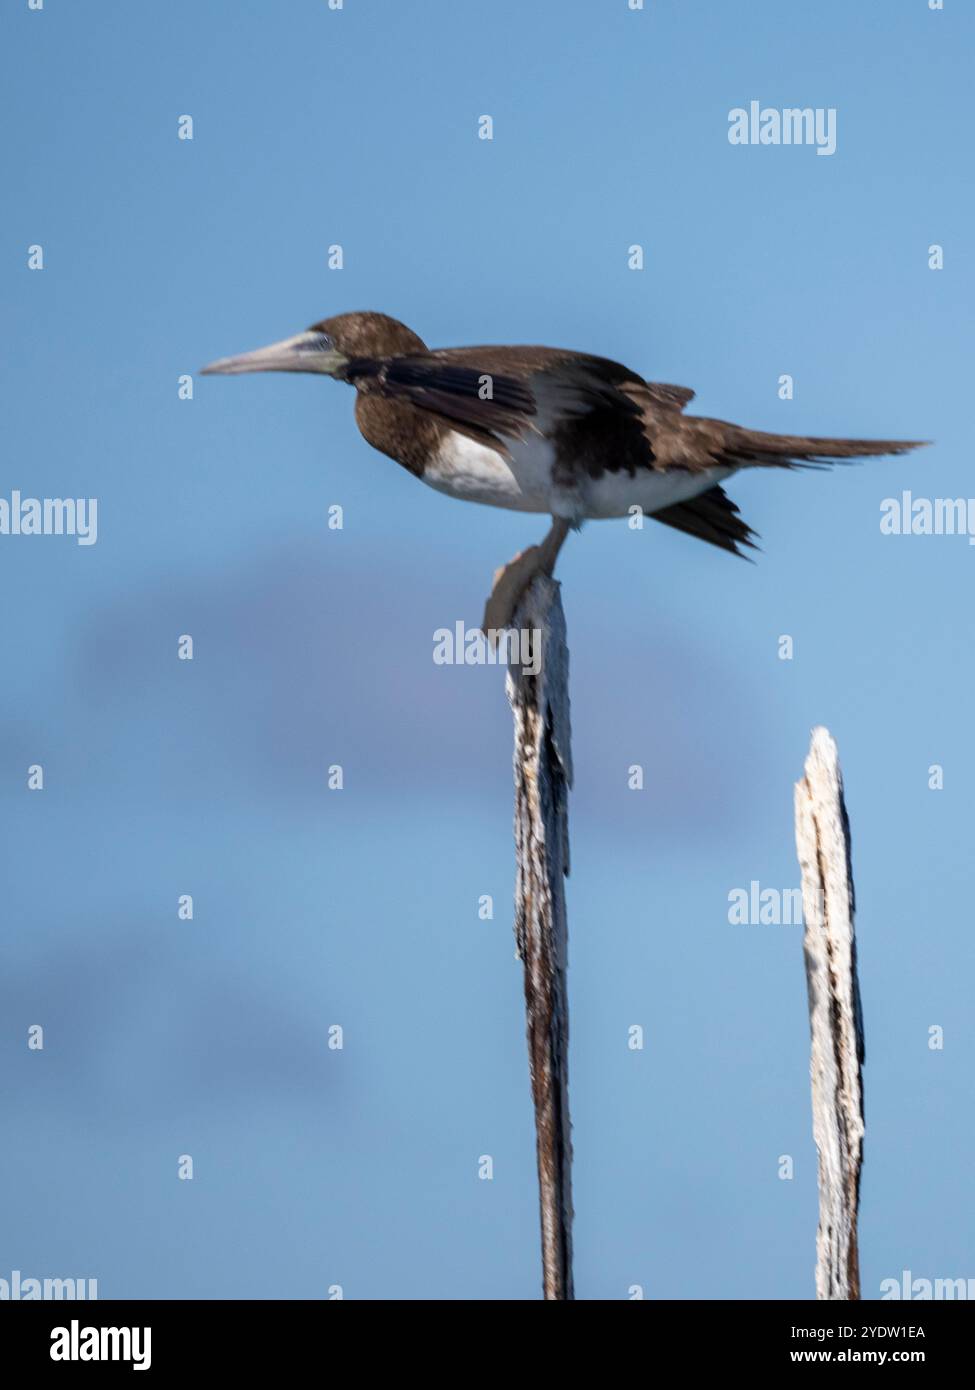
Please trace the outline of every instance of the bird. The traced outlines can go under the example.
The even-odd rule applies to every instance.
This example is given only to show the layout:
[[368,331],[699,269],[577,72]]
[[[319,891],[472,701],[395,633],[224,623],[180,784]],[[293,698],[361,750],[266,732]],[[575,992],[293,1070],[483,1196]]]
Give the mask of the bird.
[[495,633],[511,624],[519,603],[537,574],[551,575],[566,536],[589,520],[645,516],[733,554],[746,557],[758,538],[722,485],[737,472],[753,468],[815,468],[869,456],[898,455],[929,442],[805,436],[769,433],[685,412],[696,392],[686,387],[650,381],[617,362],[585,352],[537,346],[498,345],[431,349],[404,323],[377,311],[360,311],[329,316],[300,333],[251,352],[219,359],[202,369],[204,374],[229,375],[270,370],[324,375],[356,388],[355,419],[364,440],[431,488],[457,499],[551,517],[549,533],[496,572],[481,627]]

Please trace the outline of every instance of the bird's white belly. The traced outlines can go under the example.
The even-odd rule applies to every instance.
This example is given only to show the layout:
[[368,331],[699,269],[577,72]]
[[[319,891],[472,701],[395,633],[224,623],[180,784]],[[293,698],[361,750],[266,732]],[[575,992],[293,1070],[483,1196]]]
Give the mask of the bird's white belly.
[[536,433],[511,445],[511,458],[455,430],[447,436],[435,456],[424,468],[423,481],[435,489],[454,497],[495,506],[529,512],[550,512],[551,468],[553,456],[550,444]]
[[696,472],[680,469],[670,469],[666,471],[639,470],[635,476],[625,472],[605,472],[597,479],[589,479],[583,485],[585,515],[593,519],[601,519],[631,515],[633,507],[638,507],[645,516],[691,499],[717,485],[737,470],[732,468],[720,467]]
[[554,449],[545,436],[533,433],[510,444],[510,458],[460,432],[451,431],[424,470],[423,481],[435,489],[456,498],[509,509],[561,516],[573,522],[628,516],[636,506],[646,515],[694,497],[716,485],[736,470],[727,467],[696,472],[674,469],[666,471],[639,470],[635,477],[623,471],[607,472],[597,479],[583,478],[574,490],[553,485]]

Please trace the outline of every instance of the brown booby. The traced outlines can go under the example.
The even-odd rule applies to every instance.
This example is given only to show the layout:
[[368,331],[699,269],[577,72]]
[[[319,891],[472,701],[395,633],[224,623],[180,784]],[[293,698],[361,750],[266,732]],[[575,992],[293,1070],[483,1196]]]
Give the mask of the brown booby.
[[648,381],[614,361],[581,352],[541,347],[499,346],[430,349],[403,323],[377,312],[351,312],[325,319],[300,334],[249,353],[216,361],[202,370],[214,374],[274,371],[321,373],[356,387],[355,420],[366,441],[433,488],[456,498],[553,517],[548,536],[497,572],[484,617],[484,631],[508,626],[520,595],[538,571],[551,572],[567,532],[587,520],[643,514],[741,556],[755,535],[721,485],[739,469],[815,467],[846,459],[903,453],[923,442],[812,437],[767,433],[683,412],[696,393],[687,388]]

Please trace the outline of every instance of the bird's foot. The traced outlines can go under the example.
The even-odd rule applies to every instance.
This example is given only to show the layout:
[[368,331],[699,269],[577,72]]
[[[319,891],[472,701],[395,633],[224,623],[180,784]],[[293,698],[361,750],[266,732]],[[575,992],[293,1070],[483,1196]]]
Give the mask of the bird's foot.
[[495,572],[492,591],[486,603],[481,627],[484,634],[491,640],[490,633],[497,634],[511,626],[519,603],[535,578],[549,570],[548,557],[543,545],[533,545],[518,554],[508,563]]
[[489,642],[498,640],[497,635],[512,625],[517,607],[535,578],[542,574],[552,575],[561,548],[571,528],[571,522],[561,518],[553,518],[551,529],[540,544],[531,546],[514,557],[512,561],[495,572],[492,592],[486,604],[481,628]]

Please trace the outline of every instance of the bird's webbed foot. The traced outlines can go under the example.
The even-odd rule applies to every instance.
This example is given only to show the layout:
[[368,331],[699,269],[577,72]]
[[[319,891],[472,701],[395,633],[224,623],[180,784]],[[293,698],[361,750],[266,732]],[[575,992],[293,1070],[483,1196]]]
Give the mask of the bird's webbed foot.
[[495,572],[492,591],[486,603],[481,626],[483,633],[500,632],[512,625],[517,607],[533,581],[540,574],[551,574],[562,545],[570,528],[568,521],[556,518],[549,533],[541,543],[527,548]]

